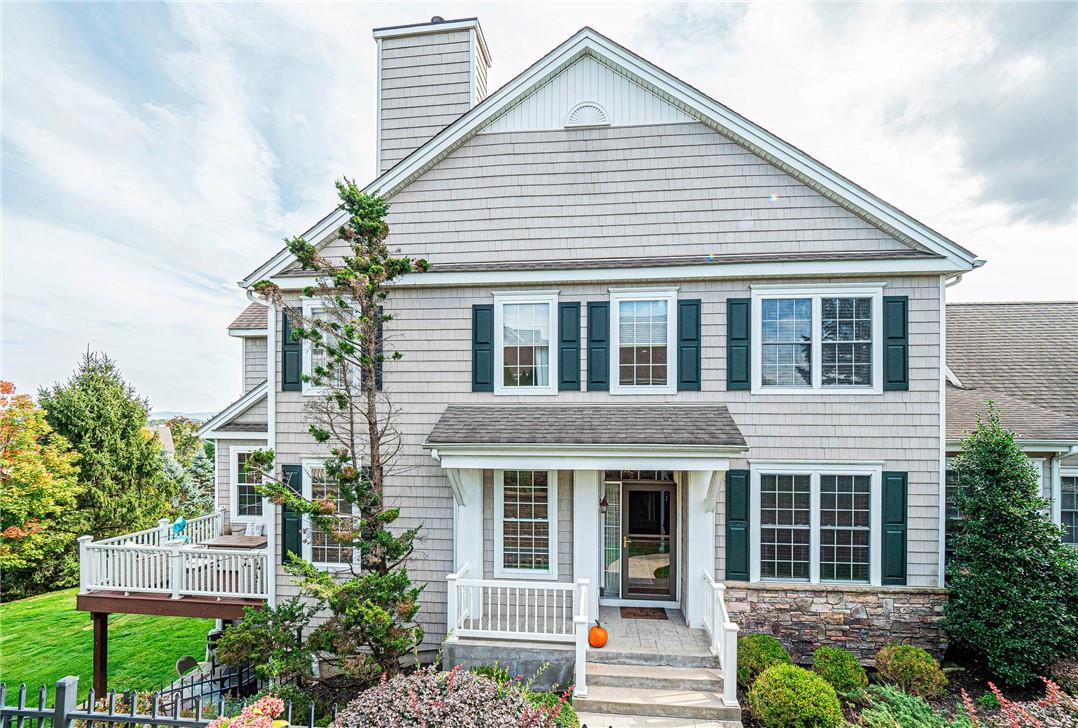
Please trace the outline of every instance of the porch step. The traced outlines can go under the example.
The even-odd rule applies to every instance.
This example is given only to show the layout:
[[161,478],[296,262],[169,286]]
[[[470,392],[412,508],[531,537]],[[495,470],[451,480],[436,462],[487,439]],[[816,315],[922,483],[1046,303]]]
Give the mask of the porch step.
[[707,691],[721,694],[724,685],[722,672],[711,668],[603,664],[592,662],[587,665],[587,686],[595,686],[674,690],[684,690]]
[[705,668],[720,669],[720,662],[717,656],[709,654],[663,654],[656,652],[621,651],[604,649],[594,649],[588,651],[587,658],[588,663],[594,663],[612,665],[665,666],[687,668]]
[[741,712],[740,707],[724,705],[721,694],[708,690],[673,690],[604,686],[589,686],[587,696],[574,698],[574,708],[579,712],[621,715],[720,721],[735,721],[740,724]]

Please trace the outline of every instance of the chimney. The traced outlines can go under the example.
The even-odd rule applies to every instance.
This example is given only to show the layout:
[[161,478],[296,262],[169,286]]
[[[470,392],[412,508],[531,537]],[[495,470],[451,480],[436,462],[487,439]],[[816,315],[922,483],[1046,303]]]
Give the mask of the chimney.
[[435,15],[428,23],[381,28],[372,31],[377,44],[377,174],[386,171],[486,97],[490,55],[477,18],[447,20]]

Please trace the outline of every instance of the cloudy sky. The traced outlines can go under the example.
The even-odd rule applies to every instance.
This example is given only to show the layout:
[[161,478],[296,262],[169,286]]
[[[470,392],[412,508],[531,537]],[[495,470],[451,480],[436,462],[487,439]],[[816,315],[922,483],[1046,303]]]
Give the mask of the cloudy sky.
[[492,84],[497,87],[584,25],[590,25],[747,116],[990,261],[949,292],[953,300],[1078,299],[1078,104],[1076,3],[807,5],[456,3],[380,4],[2,5],[2,375],[27,392],[65,377],[87,347],[108,352],[156,410],[215,411],[239,394],[239,342],[224,335],[227,323],[246,303],[236,282],[279,248],[281,237],[301,232],[334,206],[332,181],[344,173],[366,182],[373,171],[375,46],[370,28],[427,20],[431,15],[480,18],[493,55]]

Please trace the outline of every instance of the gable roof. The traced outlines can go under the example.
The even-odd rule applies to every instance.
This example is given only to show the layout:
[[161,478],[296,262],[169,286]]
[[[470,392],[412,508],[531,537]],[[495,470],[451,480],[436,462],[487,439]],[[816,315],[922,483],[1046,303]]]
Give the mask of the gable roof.
[[264,330],[267,326],[267,306],[257,303],[250,303],[227,327],[229,331],[238,330]]
[[[365,192],[391,196],[535,91],[550,79],[586,55],[614,68],[656,95],[840,205],[913,248],[920,247],[947,259],[957,272],[974,268],[974,254],[860,187],[812,157],[587,26],[460,117],[364,188]],[[295,259],[285,248],[238,283],[245,288],[285,270]],[[337,208],[302,235],[315,245],[328,241],[345,219],[344,212]]]
[[1005,426],[1015,431],[1022,440],[1051,441],[1078,441],[1078,302],[948,304],[947,309],[947,363],[962,386],[947,385],[947,439],[959,440],[976,426],[976,417],[985,411],[987,399],[993,401]]
[[249,424],[231,423],[230,421],[266,399],[268,392],[267,379],[263,381],[226,407],[203,424],[196,433],[198,437],[208,438],[217,437],[219,432],[248,432],[265,436],[268,431],[268,424]]

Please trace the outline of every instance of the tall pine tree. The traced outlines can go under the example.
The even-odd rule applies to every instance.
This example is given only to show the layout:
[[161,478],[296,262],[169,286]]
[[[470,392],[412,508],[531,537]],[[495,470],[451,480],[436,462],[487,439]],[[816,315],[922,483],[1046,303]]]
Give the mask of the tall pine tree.
[[83,489],[78,498],[78,508],[83,520],[81,529],[97,538],[109,537],[152,526],[160,518],[169,514],[174,487],[162,477],[160,442],[147,430],[148,405],[122,377],[114,362],[103,354],[87,353],[67,382],[40,389],[38,399],[53,430],[64,437],[79,454],[79,481]]

